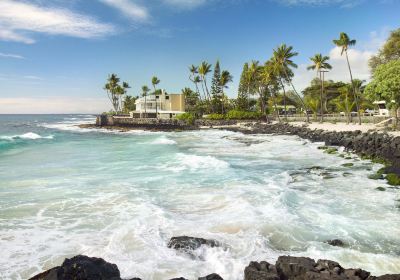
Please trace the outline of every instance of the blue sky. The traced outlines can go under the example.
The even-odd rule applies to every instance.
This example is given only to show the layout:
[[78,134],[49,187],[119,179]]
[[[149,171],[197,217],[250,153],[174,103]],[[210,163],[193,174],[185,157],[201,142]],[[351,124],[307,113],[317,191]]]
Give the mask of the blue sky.
[[369,80],[367,62],[369,57],[374,54],[388,35],[389,31],[400,27],[400,0],[196,0],[0,0],[0,113],[96,113],[111,109],[102,87],[109,73],[115,73],[133,86],[129,94],[138,95],[142,85],[150,85],[151,76],[156,75],[162,80],[160,86],[170,92],[178,92],[186,86],[192,86],[188,79],[188,66],[205,60],[213,64],[219,58],[222,68],[233,73],[234,81],[228,90],[229,96],[235,96],[243,63],[255,59],[264,62],[270,57],[273,48],[282,43],[293,45],[300,55],[294,61],[300,66],[296,72],[295,83],[300,89],[305,87],[316,74],[305,70],[309,57],[318,52],[329,55],[334,68],[327,78],[347,81],[348,77],[343,59],[331,43],[343,30],[357,41],[357,45],[350,53],[355,77]]

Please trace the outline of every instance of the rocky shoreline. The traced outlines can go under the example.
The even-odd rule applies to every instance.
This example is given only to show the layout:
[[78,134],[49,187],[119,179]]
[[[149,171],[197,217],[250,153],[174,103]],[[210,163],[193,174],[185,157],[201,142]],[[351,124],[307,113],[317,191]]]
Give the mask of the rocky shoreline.
[[[370,272],[360,269],[345,269],[339,263],[328,260],[320,260],[316,261],[310,258],[302,257],[280,256],[274,265],[265,261],[257,262],[251,262],[244,270],[243,275],[238,277],[247,280],[326,280],[330,279],[335,280],[400,280],[400,274],[389,274],[378,277],[371,276]],[[122,280],[119,269],[115,264],[109,263],[102,259],[80,255],[67,259],[60,265],[30,278],[30,280]],[[169,248],[188,254],[188,257],[193,257],[192,252],[202,246],[213,247],[223,246],[218,241],[200,238],[184,236],[170,238],[168,245]],[[212,273],[206,276],[197,278],[199,280],[224,280],[221,276],[215,273]],[[189,280],[183,277],[169,279],[172,280]],[[143,280],[137,277],[125,280]]]
[[248,134],[264,134],[287,135],[296,135],[304,139],[307,139],[313,142],[324,142],[326,146],[343,146],[346,150],[357,154],[365,158],[373,159],[386,165],[384,172],[386,174],[393,174],[400,175],[400,137],[392,136],[386,133],[353,131],[344,131],[340,132],[334,131],[327,131],[320,129],[316,130],[312,130],[303,125],[303,127],[293,126],[289,124],[246,123],[244,126],[230,127],[223,128],[226,130]]

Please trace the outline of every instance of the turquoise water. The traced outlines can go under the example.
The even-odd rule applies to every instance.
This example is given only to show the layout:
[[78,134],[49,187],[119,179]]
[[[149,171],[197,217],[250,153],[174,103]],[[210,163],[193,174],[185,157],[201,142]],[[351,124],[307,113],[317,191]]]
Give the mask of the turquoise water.
[[[81,115],[34,116],[0,116],[0,279],[25,279],[62,262],[64,258],[80,254],[100,257],[117,264],[123,277],[138,277],[157,280],[183,276],[193,279],[215,272],[227,279],[239,280],[243,278],[243,268],[252,260],[275,260],[279,255],[286,254],[336,260],[346,267],[361,267],[377,275],[400,272],[400,190],[389,188],[385,181],[370,180],[366,177],[381,167],[353,156],[351,160],[326,154],[316,148],[321,144],[309,142],[293,136],[245,135],[231,132],[211,130],[163,133],[138,131],[123,133],[78,128],[75,124],[93,122],[93,116]],[[170,236],[186,235],[217,239],[226,245],[222,248],[202,248],[196,251],[196,258],[175,252],[166,246]],[[340,238],[349,245],[345,248],[328,246],[324,240]],[[353,162],[355,167],[347,168],[340,165]],[[385,192],[376,191],[379,186],[386,187]]]

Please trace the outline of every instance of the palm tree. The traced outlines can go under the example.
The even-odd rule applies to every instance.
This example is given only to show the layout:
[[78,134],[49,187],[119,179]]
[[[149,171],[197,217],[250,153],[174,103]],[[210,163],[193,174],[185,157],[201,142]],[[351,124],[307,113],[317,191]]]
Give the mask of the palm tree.
[[324,116],[323,107],[323,101],[324,87],[324,83],[322,77],[322,72],[320,72],[324,69],[332,69],[332,67],[327,61],[329,60],[329,56],[324,56],[321,54],[317,54],[310,58],[310,60],[314,63],[308,67],[306,68],[309,70],[316,70],[318,77],[318,73],[321,82],[320,103],[321,122],[323,122],[323,114]]
[[118,88],[120,80],[117,76],[116,74],[113,74],[109,75],[106,85],[105,84],[104,88],[107,92],[109,98],[113,106],[115,112],[118,112],[119,108],[119,92]]
[[254,93],[255,84],[258,70],[259,68],[259,61],[253,60],[250,64],[248,70],[246,74],[246,78],[247,92],[248,107],[250,107],[250,99],[249,95]]
[[230,73],[229,71],[225,70],[221,72],[221,74],[220,81],[219,81],[222,91],[222,114],[224,114],[224,104],[225,100],[224,95],[224,88],[228,88],[227,84],[233,81],[233,77]]
[[360,112],[359,104],[357,96],[354,85],[351,67],[350,64],[348,54],[348,50],[350,46],[354,46],[356,44],[356,40],[351,40],[347,34],[343,32],[342,32],[339,39],[337,39],[333,40],[333,42],[337,47],[341,48],[341,55],[345,54],[348,67],[350,75],[352,89],[357,111],[358,113],[359,124],[360,126],[362,122]]
[[160,82],[160,80],[155,76],[153,76],[152,79],[152,83],[154,90],[155,99],[156,107],[156,118],[158,118],[158,112],[157,97],[157,93],[156,84],[157,86]]
[[121,90],[122,88],[121,93],[119,97],[120,99],[119,106],[120,104],[120,111],[122,111],[122,96],[126,94],[128,89],[131,88],[129,84],[127,82],[123,82],[122,85]]
[[207,85],[206,77],[211,71],[211,69],[212,65],[204,61],[203,61],[199,67],[198,68],[198,72],[203,83],[202,84],[203,91],[205,96],[207,96],[208,100],[210,101],[211,99]]
[[148,87],[149,86],[144,85],[146,86],[142,86],[142,96],[145,97],[145,115],[147,119],[147,96],[150,90]]
[[[286,82],[287,82],[291,85],[296,96],[297,96],[301,103],[305,112],[307,118],[307,122],[309,122],[309,116],[307,111],[307,107],[305,104],[303,99],[298,93],[292,82],[291,78],[293,75],[291,68],[297,68],[297,64],[295,64],[291,59],[299,54],[293,51],[293,47],[285,44],[281,44],[278,48],[274,49],[273,54],[273,59],[276,69],[278,76],[283,76]],[[283,90],[284,90],[284,86],[281,78],[280,80]],[[287,116],[286,111],[286,101],[285,104],[285,117]],[[284,91],[284,96],[286,100],[286,95]]]

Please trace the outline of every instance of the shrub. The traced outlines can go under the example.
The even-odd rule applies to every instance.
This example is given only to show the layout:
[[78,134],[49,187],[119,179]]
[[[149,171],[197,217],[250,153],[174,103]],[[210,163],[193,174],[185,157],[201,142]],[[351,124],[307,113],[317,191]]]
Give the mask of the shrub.
[[253,119],[257,119],[261,118],[261,114],[258,112],[245,111],[235,110],[230,110],[226,115],[226,119],[233,120],[240,120],[249,119],[247,120]]
[[225,115],[221,114],[214,113],[212,114],[207,115],[207,117],[205,118],[212,120],[221,120],[225,119]]
[[181,114],[177,116],[176,115],[176,119],[181,120],[186,122],[186,124],[191,125],[193,125],[195,121],[196,118],[195,118],[194,114],[190,113],[184,113],[182,114]]
[[400,184],[400,179],[398,175],[393,173],[389,173],[391,174],[387,174],[386,178],[388,182],[389,185],[395,186],[399,186]]

